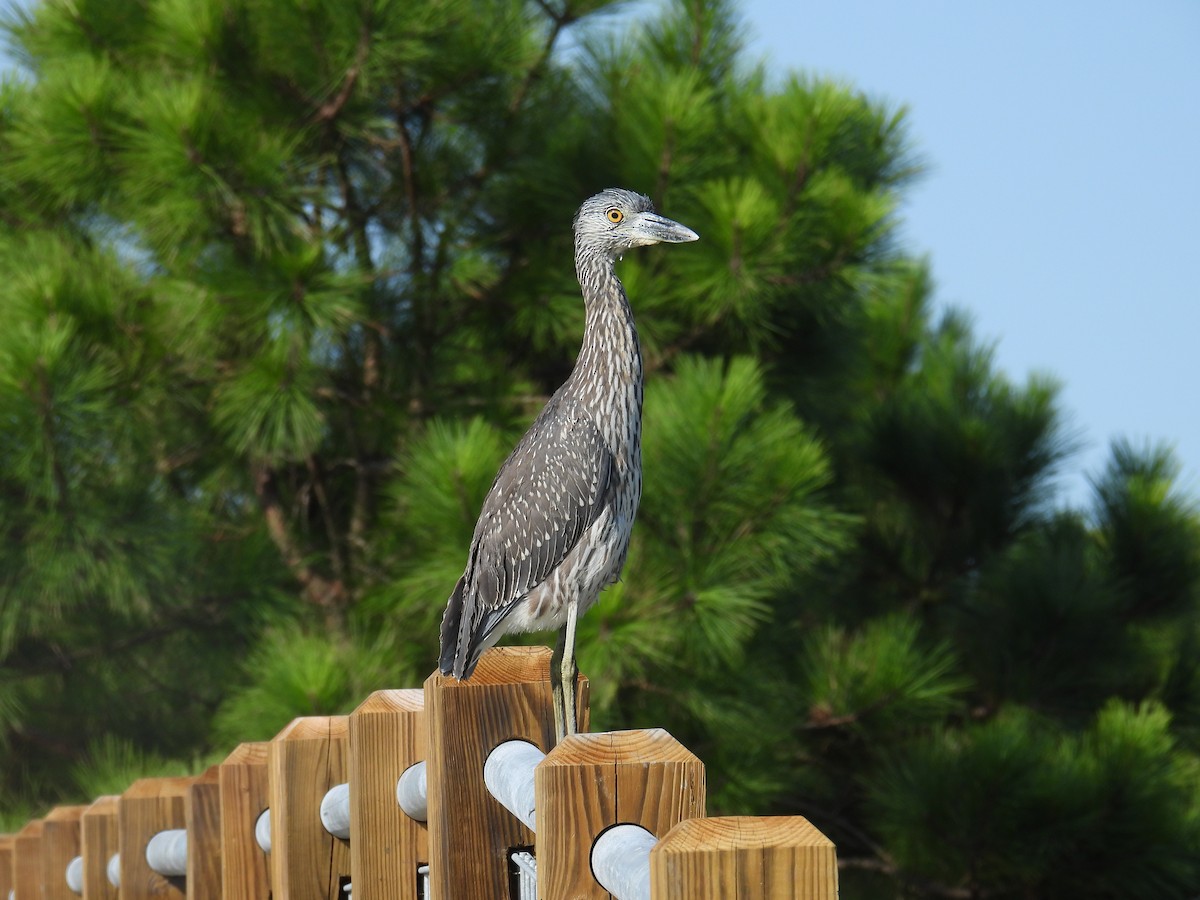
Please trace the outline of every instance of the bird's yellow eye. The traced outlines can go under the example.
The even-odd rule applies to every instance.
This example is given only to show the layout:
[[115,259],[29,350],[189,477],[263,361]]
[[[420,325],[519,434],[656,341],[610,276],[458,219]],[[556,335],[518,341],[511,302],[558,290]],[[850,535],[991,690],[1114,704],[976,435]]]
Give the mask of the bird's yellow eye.
[[606,210],[606,216],[609,221],[614,224],[619,223],[623,220],[624,216],[621,210],[615,207],[611,207]]

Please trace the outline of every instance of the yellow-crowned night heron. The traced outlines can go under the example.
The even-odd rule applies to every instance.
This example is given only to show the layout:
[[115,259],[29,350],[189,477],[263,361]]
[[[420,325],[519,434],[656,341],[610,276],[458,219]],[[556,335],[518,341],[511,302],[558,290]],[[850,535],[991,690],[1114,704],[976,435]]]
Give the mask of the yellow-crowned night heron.
[[470,677],[483,651],[505,634],[560,628],[550,670],[558,739],[576,732],[574,640],[577,620],[620,575],[641,493],[641,428],[643,369],[637,333],[628,300],[613,265],[630,248],[657,243],[694,241],[699,237],[687,227],[656,214],[649,198],[626,190],[609,189],[585,201],[574,218],[575,264],[587,312],[582,347],[572,373],[547,404],[500,469],[485,500],[473,536],[466,569],[452,593],[442,622],[440,670],[461,680]]

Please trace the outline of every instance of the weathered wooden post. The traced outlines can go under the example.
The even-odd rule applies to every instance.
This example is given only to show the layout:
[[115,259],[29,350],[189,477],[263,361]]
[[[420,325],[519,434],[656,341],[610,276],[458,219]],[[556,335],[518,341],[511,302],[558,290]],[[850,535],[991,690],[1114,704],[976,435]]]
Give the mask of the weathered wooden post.
[[41,858],[41,878],[43,886],[42,900],[75,900],[77,895],[68,888],[66,877],[67,866],[81,851],[81,817],[87,806],[65,806],[53,808],[43,819]]
[[425,760],[427,749],[423,690],[380,690],[370,695],[349,717],[350,829],[350,851],[354,893],[357,900],[417,900],[418,866],[428,862],[427,824],[407,816],[397,802],[397,782],[409,767]]
[[42,820],[36,818],[31,822],[26,822],[24,827],[18,831],[12,845],[12,878],[13,900],[41,900],[42,892]]
[[13,850],[14,836],[9,834],[0,835],[0,900],[7,900],[9,893],[14,887]]
[[186,827],[185,795],[192,779],[187,777],[144,778],[134,782],[120,797],[118,805],[119,875],[121,900],[150,900],[186,900],[184,878],[159,875],[150,866],[145,855],[149,841],[159,832]]
[[706,785],[704,764],[663,729],[572,735],[551,751],[535,772],[539,896],[580,900],[607,900],[609,894],[596,882],[591,869],[591,849],[596,837],[608,827],[623,823],[637,824],[660,837],[682,821],[706,814]]
[[41,843],[43,824],[42,820],[31,820],[14,836],[13,849],[13,900],[41,900]]
[[666,834],[649,854],[653,900],[838,900],[838,876],[835,847],[832,842],[801,816],[787,817],[723,817],[686,820]]
[[[425,705],[429,742],[427,766],[431,900],[458,900],[462,898],[496,898],[508,896],[510,875],[509,850],[533,847],[533,833],[490,795],[483,781],[484,762],[493,748],[510,739],[525,740],[546,751],[554,742],[554,720],[549,676],[550,650],[542,647],[506,647],[486,650],[470,680],[462,683],[435,672],[425,681]],[[581,676],[576,697],[581,730],[586,730],[589,713],[587,680]]]
[[289,900],[338,900],[350,874],[349,843],[332,835],[323,827],[320,816],[321,802],[329,788],[348,781],[348,716],[297,718],[271,741],[269,749],[269,803],[271,819],[271,850],[269,854],[272,886],[275,896]]
[[118,814],[119,796],[102,796],[94,801],[81,815],[81,844],[83,860],[83,900],[118,900],[118,890],[108,879],[107,870],[108,862],[119,850]]
[[192,780],[187,789],[185,797],[185,817],[187,833],[186,887],[188,900],[222,900],[222,866],[219,767],[213,766]]
[[254,829],[259,816],[269,807],[269,785],[268,768],[269,742],[241,743],[218,767],[221,839],[222,887],[224,900],[263,900],[271,895],[268,857],[255,840]]

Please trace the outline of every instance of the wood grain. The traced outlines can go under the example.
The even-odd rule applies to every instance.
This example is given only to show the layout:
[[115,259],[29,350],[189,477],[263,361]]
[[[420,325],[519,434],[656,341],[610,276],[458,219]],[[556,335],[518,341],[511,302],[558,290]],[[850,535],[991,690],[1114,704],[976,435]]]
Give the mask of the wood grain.
[[328,789],[349,780],[348,716],[297,718],[272,740],[269,750],[269,804],[271,811],[272,850],[269,855],[272,889],[281,900],[340,900],[342,883],[350,877],[349,842],[334,837],[325,830],[320,819],[320,804]]
[[[506,739],[527,740],[545,751],[554,744],[554,722],[549,675],[550,649],[541,647],[508,647],[486,650],[470,680],[461,682],[435,672],[425,681],[425,707],[429,741],[427,761],[429,792],[429,856],[432,900],[485,900],[509,896],[509,850],[533,845],[534,834],[490,796],[483,782],[484,763],[491,750]],[[581,729],[587,730],[588,718],[588,680],[580,676],[577,693],[577,708]]]
[[608,827],[622,823],[638,824],[659,837],[685,819],[704,815],[706,807],[706,783],[703,763],[662,728],[570,736],[551,752],[536,770],[538,895],[564,900],[604,900],[610,896],[592,876],[590,857],[595,838]]
[[42,820],[33,820],[25,825],[14,837],[13,848],[13,900],[41,900],[41,873],[40,856],[43,825]]
[[81,817],[87,806],[63,806],[54,808],[44,817],[41,850],[41,876],[43,887],[42,894],[43,900],[76,900],[77,895],[68,888],[65,875],[67,866],[73,858],[81,854]]
[[118,814],[119,796],[102,796],[94,801],[84,812],[81,818],[81,844],[84,863],[83,876],[83,900],[118,900],[118,890],[108,881],[107,866],[110,857],[119,852]]
[[0,835],[0,898],[7,900],[9,891],[14,887],[13,848],[15,836],[10,834]]
[[225,900],[269,900],[271,893],[268,855],[261,850],[255,839],[254,830],[258,817],[269,806],[269,779],[268,770],[269,742],[241,743],[218,767],[222,872],[222,889]]
[[722,817],[684,821],[662,839],[650,854],[653,900],[785,900],[838,900],[838,878],[835,845],[804,818],[796,817]]
[[186,900],[184,878],[162,876],[152,870],[147,862],[145,853],[148,842],[158,831],[186,828],[185,794],[192,779],[186,777],[141,779],[135,782],[120,797],[118,804],[118,836],[120,859],[120,900],[145,900],[150,897],[159,900]]
[[185,813],[188,842],[186,885],[188,900],[222,900],[222,868],[219,767],[213,766],[194,779],[187,789],[185,800]]
[[396,782],[408,767],[425,759],[427,748],[423,690],[381,690],[370,695],[349,717],[350,776],[351,862],[354,895],[359,900],[417,900],[417,867],[428,862],[427,824],[409,819],[396,801]]

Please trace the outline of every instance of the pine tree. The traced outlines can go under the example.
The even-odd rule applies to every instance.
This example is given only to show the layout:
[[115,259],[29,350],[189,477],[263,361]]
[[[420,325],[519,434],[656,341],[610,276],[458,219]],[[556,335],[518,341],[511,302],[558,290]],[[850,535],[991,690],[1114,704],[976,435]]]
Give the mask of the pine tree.
[[715,812],[801,812],[837,841],[847,896],[1191,897],[1200,878],[1200,517],[1167,450],[1117,443],[1087,510],[1056,506],[1054,477],[1074,446],[1052,379],[1009,380],[961,313],[933,314],[931,261],[905,258],[894,239],[902,190],[919,171],[903,112],[846,86],[748,65],[731,1],[674,2],[638,22],[614,20],[607,0],[48,0],[11,16],[6,31],[23,68],[0,86],[0,483],[0,805],[14,825],[54,800],[84,800],[137,774],[202,767],[238,741],[269,736],[294,715],[346,712],[373,688],[417,683],[435,664],[438,621],[496,466],[572,365],[584,316],[570,261],[569,219],[580,200],[609,184],[640,189],[703,237],[681,253],[630,255],[619,268],[637,313],[646,362],[645,497],[624,577],[581,622],[580,667],[591,677],[597,727],[665,726],[706,761]]

